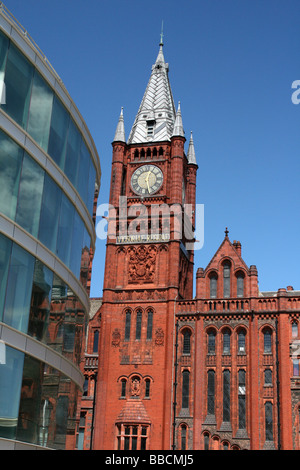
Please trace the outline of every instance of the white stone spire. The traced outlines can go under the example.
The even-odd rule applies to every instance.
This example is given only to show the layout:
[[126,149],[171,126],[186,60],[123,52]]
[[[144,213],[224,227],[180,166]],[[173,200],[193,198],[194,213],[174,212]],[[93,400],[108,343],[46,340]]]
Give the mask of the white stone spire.
[[162,39],[160,45],[159,52],[155,63],[152,67],[151,75],[145,92],[128,139],[128,144],[167,141],[171,138],[175,120],[175,110],[173,98],[168,76],[169,67],[164,58]]
[[182,118],[181,111],[180,103],[179,101],[178,106],[174,127],[173,131],[172,136],[183,136],[184,138],[184,131],[182,122]]
[[119,119],[116,130],[114,140],[115,143],[117,141],[126,142],[125,137],[125,131],[123,113],[123,108],[122,106]]
[[194,143],[192,133],[191,131],[191,135],[188,150],[187,155],[188,163],[191,164],[197,164],[196,159],[195,151],[194,147]]

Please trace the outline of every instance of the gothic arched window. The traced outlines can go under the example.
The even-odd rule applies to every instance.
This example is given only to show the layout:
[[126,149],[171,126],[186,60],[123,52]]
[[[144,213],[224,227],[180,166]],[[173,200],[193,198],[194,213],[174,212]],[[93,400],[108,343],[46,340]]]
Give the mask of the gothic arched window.
[[223,421],[226,422],[230,422],[230,371],[228,370],[224,370],[223,373]]
[[217,279],[218,277],[216,273],[212,273],[210,276],[210,298],[216,298],[217,296]]
[[183,335],[183,354],[190,354],[190,340],[191,334],[190,330],[186,329],[183,332],[182,337]]
[[244,273],[240,271],[236,274],[237,284],[237,297],[243,297],[244,295]]
[[266,402],[265,405],[265,435],[266,441],[273,441],[273,406],[271,402]]
[[189,379],[190,373],[188,370],[184,370],[182,373],[182,408],[188,408],[189,406]]
[[272,351],[272,342],[271,344],[272,335],[271,331],[269,328],[265,330],[263,334],[264,336],[264,353],[269,353],[269,355]]
[[209,370],[207,374],[207,413],[211,415],[215,415],[215,371],[213,370]]
[[147,340],[151,340],[152,338],[153,320],[153,310],[151,309],[148,310],[147,323]]
[[129,341],[130,339],[131,320],[131,312],[130,310],[126,310],[125,319],[125,341]]
[[141,335],[142,317],[142,311],[143,310],[139,309],[136,314],[136,340],[140,340],[141,339]]
[[230,277],[231,263],[228,261],[226,261],[223,266],[223,296],[227,298],[228,297],[230,297]]
[[98,353],[98,349],[99,335],[99,330],[95,330],[94,334],[93,345],[93,353]]

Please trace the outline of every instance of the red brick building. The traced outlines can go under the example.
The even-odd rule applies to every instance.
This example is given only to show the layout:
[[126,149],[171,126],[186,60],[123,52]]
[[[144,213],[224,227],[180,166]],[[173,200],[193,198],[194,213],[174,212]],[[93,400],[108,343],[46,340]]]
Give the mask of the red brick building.
[[[300,350],[299,343],[300,292],[290,287],[273,292],[259,292],[257,267],[246,265],[242,257],[240,241],[230,241],[227,228],[224,239],[208,266],[196,271],[196,296],[193,295],[194,253],[190,242],[195,222],[195,199],[197,166],[192,136],[186,153],[180,103],[175,111],[162,44],[129,137],[125,139],[123,111],[120,116],[113,144],[110,199],[111,209],[109,220],[104,282],[102,299],[91,299],[91,316],[85,361],[83,365],[86,385],[82,399],[78,435],[78,448],[126,450],[259,449],[299,449],[300,386],[299,367]],[[153,206],[161,209],[152,219]]]

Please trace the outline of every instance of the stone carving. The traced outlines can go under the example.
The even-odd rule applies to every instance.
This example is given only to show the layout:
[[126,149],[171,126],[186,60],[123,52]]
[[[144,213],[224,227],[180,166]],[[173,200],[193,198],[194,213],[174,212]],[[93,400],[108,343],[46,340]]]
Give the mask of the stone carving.
[[149,246],[142,245],[135,247],[130,247],[128,251],[129,257],[129,264],[128,268],[129,282],[135,282],[144,281],[153,282],[155,273],[156,258],[157,252],[157,248],[154,246]]
[[136,377],[134,377],[131,382],[131,395],[134,396],[139,396],[140,394],[140,380]]
[[163,345],[164,343],[164,333],[162,329],[163,328],[158,328],[155,333],[155,344],[159,346]]
[[120,339],[121,337],[119,329],[116,328],[113,332],[112,335],[112,346],[117,347],[120,345]]

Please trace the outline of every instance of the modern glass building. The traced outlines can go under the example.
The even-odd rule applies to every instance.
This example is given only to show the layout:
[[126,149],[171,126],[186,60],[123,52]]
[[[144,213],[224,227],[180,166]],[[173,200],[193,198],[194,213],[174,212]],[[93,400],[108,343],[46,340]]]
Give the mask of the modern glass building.
[[96,239],[93,214],[95,188],[99,188],[101,172],[99,158],[93,140],[83,119],[59,77],[33,40],[6,8],[2,5],[0,9],[0,263],[0,449],[45,448],[64,449],[74,448],[77,397],[83,385],[83,377],[79,366],[88,318],[89,302],[83,272],[89,262],[89,254],[93,252]]

